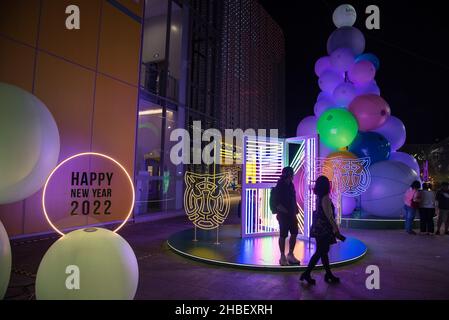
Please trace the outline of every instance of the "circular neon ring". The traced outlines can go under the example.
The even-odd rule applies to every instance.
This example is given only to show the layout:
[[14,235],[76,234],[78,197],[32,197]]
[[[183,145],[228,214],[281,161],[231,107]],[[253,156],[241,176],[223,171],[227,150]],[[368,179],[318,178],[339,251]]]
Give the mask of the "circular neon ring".
[[59,168],[69,161],[76,158],[86,156],[96,156],[104,158],[109,160],[113,162],[124,172],[130,183],[132,191],[132,202],[128,213],[125,219],[113,232],[119,231],[126,223],[129,219],[132,213],[134,207],[135,199],[135,191],[134,184],[132,179],[126,170],[123,165],[122,165],[116,160],[111,157],[104,154],[92,152],[87,152],[83,153],[80,153],[72,156],[66,159],[56,166],[52,171],[46,181],[43,189],[42,202],[42,206],[45,217],[47,221],[54,230],[60,235],[64,236],[65,234],[54,225],[50,219],[47,212],[45,202],[46,193],[48,184],[52,177]]

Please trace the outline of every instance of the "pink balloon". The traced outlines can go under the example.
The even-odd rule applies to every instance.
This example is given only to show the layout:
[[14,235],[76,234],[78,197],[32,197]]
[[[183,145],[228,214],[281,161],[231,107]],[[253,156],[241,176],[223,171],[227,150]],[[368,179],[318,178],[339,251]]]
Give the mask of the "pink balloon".
[[390,142],[392,151],[395,151],[401,148],[405,144],[406,138],[406,130],[405,126],[401,120],[394,116],[390,116],[384,124],[380,127],[375,130],[374,131],[382,135]]
[[359,86],[355,86],[357,95],[374,94],[380,96],[381,94],[380,89],[376,83],[375,81],[370,82],[370,83]]
[[356,96],[356,88],[350,83],[343,83],[336,87],[336,88],[333,93],[333,100],[335,101],[336,105],[343,106],[348,106]]
[[331,53],[330,60],[332,66],[334,70],[338,71],[343,72],[349,71],[354,63],[355,62],[354,55],[351,49],[345,48],[340,48]]
[[357,203],[356,202],[356,198],[352,197],[342,196],[342,215],[347,216],[351,215],[356,208]]
[[325,70],[321,75],[318,82],[320,87],[322,91],[332,94],[336,87],[344,81],[344,74],[342,73],[338,73],[332,70]]
[[297,128],[297,137],[303,136],[314,135],[317,133],[317,123],[318,119],[314,116],[309,116],[305,118],[299,123],[299,124]]
[[358,122],[359,126],[359,131],[370,131],[378,128],[382,126],[387,120],[391,116],[391,111],[388,103],[381,97],[373,94],[369,94],[356,97],[349,106],[349,111],[351,111],[356,118]]
[[323,72],[331,68],[331,64],[330,57],[326,56],[317,60],[317,61],[315,64],[315,73],[319,78]]
[[350,81],[357,85],[361,85],[362,86],[367,84],[374,80],[376,73],[376,68],[370,61],[364,60],[356,63],[352,66],[348,73],[348,78],[349,76]]

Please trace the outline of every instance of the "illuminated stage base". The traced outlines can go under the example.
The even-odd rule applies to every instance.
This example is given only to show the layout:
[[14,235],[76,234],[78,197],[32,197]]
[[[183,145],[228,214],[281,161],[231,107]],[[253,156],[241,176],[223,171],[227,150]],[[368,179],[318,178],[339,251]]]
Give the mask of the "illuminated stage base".
[[[219,245],[216,244],[216,230],[210,231],[197,230],[197,242],[193,241],[194,237],[194,229],[185,230],[172,235],[168,240],[169,247],[177,253],[183,256],[200,261],[224,266],[274,271],[292,271],[305,269],[310,258],[314,254],[315,245],[312,239],[309,248],[309,241],[298,239],[295,249],[295,255],[301,262],[301,266],[279,266],[278,236],[263,236],[255,238],[241,238],[240,233],[240,226],[234,225],[231,225],[220,228],[219,233]],[[352,263],[362,258],[367,253],[367,248],[365,244],[359,240],[354,238],[349,238],[344,242],[339,242],[332,246],[329,256],[331,265],[336,266]],[[323,267],[320,263],[317,267]]]

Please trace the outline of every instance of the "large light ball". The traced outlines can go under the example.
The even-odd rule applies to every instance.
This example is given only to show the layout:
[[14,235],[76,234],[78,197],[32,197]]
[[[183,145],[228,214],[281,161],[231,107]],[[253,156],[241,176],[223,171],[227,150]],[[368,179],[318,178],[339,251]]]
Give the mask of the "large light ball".
[[375,164],[370,167],[371,179],[371,183],[366,192],[361,195],[361,207],[364,212],[364,216],[368,216],[372,215],[385,218],[399,218],[403,210],[404,203],[403,198],[406,191],[415,180],[419,180],[416,172],[404,164],[396,161],[384,161]]
[[352,197],[344,196],[343,195],[341,200],[342,210],[342,215],[345,216],[349,216],[353,213],[356,208],[357,204],[356,198]]
[[362,32],[358,29],[354,27],[341,27],[334,31],[329,38],[327,44],[327,51],[330,56],[336,49],[341,48],[347,48],[351,49],[354,55],[358,55],[364,52],[365,48],[365,38]]
[[[67,234],[54,243],[45,254],[39,266],[36,281],[36,298],[40,300],[129,300],[134,298],[137,289],[139,274],[137,259],[130,245],[119,235],[111,231],[100,228],[88,228],[74,231]],[[79,271],[79,290],[67,288],[67,284],[76,286],[76,274],[73,270],[70,274],[70,266],[75,266]]]
[[388,160],[390,156],[391,151],[391,147],[389,142],[386,138],[379,134],[374,132],[360,132],[349,147],[349,151],[355,154],[360,158],[369,157],[371,160],[371,164],[382,161]]
[[337,105],[342,106],[349,106],[349,104],[353,101],[356,96],[356,89],[353,84],[349,83],[343,83],[336,87],[336,88],[333,93],[333,100]]
[[351,111],[356,118],[359,126],[359,131],[369,131],[374,130],[382,126],[387,120],[391,114],[391,110],[388,104],[382,97],[372,94],[365,95],[359,96],[353,100],[349,106],[349,111]]
[[352,6],[348,4],[343,4],[336,8],[333,14],[333,21],[335,25],[337,28],[344,27],[352,27],[355,23],[357,18],[357,14],[355,8]]
[[365,61],[360,61],[354,64],[353,64],[348,73],[348,77],[350,81],[357,85],[361,86],[366,85],[373,81],[375,77],[376,73],[376,69],[373,64],[369,61],[363,60]]
[[0,222],[0,300],[3,299],[7,290],[10,278],[11,268],[12,263],[11,250],[9,238],[7,233],[1,221]]
[[405,126],[401,120],[394,116],[390,116],[382,126],[373,131],[377,132],[381,134],[390,142],[392,151],[395,151],[401,148],[405,144],[406,138],[406,130]]
[[322,57],[316,61],[314,69],[316,75],[319,77],[320,77],[323,72],[331,68],[331,61],[329,56],[324,56],[326,57]]
[[314,135],[318,132],[316,130],[317,122],[317,118],[314,116],[309,116],[305,118],[299,123],[299,124],[297,128],[297,137],[304,136]]
[[0,204],[11,203],[22,200],[32,195],[42,187],[51,171],[57,164],[60,148],[59,132],[55,121],[46,106],[36,97],[23,89],[4,83],[0,83],[0,177]]
[[333,108],[323,113],[320,117],[317,124],[317,130],[321,140],[325,145],[331,148],[336,148],[336,149],[345,147],[352,143],[352,142],[357,135],[358,127],[357,122],[353,115],[345,109]]
[[339,48],[332,52],[332,53],[330,57],[331,64],[333,69],[340,72],[345,72],[350,70],[354,63],[354,54],[353,54],[351,49],[345,48]]
[[320,87],[322,91],[332,94],[336,87],[344,81],[344,75],[343,73],[339,73],[332,70],[325,70],[321,75],[318,82]]
[[376,70],[379,70],[380,66],[380,62],[379,58],[375,55],[371,53],[363,53],[365,54],[358,55],[355,59],[356,62],[363,61],[369,61],[375,66]]
[[393,161],[397,161],[403,163],[412,169],[416,172],[419,177],[420,175],[420,167],[418,162],[412,155],[402,152],[392,152],[390,156],[390,160]]

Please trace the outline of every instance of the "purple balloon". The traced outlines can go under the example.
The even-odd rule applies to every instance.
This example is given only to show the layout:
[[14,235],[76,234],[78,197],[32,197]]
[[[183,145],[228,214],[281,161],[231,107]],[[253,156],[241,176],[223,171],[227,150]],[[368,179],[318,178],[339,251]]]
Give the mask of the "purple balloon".
[[419,165],[417,161],[414,157],[409,154],[402,152],[392,152],[390,156],[390,160],[393,161],[397,161],[402,163],[406,165],[412,169],[417,173],[418,177],[420,176],[420,169]]
[[326,92],[321,91],[318,96],[317,99],[317,101],[320,101],[324,99],[332,100],[332,94],[330,94]]
[[336,88],[333,93],[333,101],[334,99],[336,105],[347,106],[351,103],[351,102],[356,96],[356,89],[353,84],[349,83],[343,83],[336,87]]
[[322,98],[321,100],[317,101],[317,102],[314,107],[314,113],[316,117],[318,117],[323,113],[329,109],[335,107],[335,104],[333,100],[328,98]]
[[332,70],[325,70],[321,75],[318,82],[320,87],[322,91],[332,94],[336,87],[344,81],[344,74],[342,73],[338,73]]
[[376,70],[375,66],[369,61],[365,60],[364,61],[360,61],[354,64],[351,68],[348,73],[349,80],[353,82],[354,84],[362,86],[368,84],[374,80],[376,74]]
[[341,72],[345,72],[350,70],[350,69],[354,63],[355,59],[351,49],[345,48],[338,48],[331,54],[330,59],[331,64],[334,70]]
[[315,64],[315,68],[314,68],[316,76],[320,77],[323,72],[331,68],[331,61],[329,56],[327,56],[319,58]]
[[356,56],[364,52],[365,48],[365,37],[361,31],[354,27],[341,27],[334,31],[329,38],[327,44],[327,50],[329,55],[333,53],[336,49],[343,48],[347,48],[351,49],[353,54]]
[[412,182],[419,179],[416,172],[406,165],[400,162],[390,160],[376,163],[369,168],[371,175],[371,183],[366,192],[361,195],[361,206],[365,216],[375,215],[380,217],[397,218],[402,213],[404,204],[403,200],[406,190],[409,189]]
[[343,216],[347,216],[351,215],[356,208],[357,203],[356,202],[356,198],[352,197],[342,196],[342,214]]
[[317,134],[317,121],[318,121],[317,117],[313,116],[309,116],[305,118],[299,123],[299,124],[297,128],[297,137],[304,136],[313,135]]
[[357,95],[374,94],[380,96],[381,94],[380,89],[375,81],[373,81],[371,82],[363,85],[355,86]]
[[395,151],[401,148],[405,144],[406,138],[406,130],[405,126],[401,120],[394,116],[390,116],[384,124],[380,127],[374,130],[376,132],[381,134],[390,142],[392,151]]

